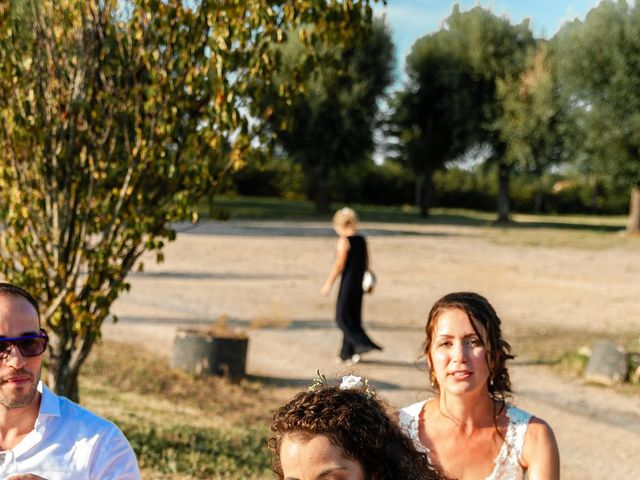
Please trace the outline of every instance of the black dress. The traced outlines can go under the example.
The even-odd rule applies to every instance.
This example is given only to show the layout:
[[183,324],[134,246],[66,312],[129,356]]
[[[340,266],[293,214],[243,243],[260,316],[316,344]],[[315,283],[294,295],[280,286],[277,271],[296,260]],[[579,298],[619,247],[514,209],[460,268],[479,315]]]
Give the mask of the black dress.
[[367,248],[365,238],[359,235],[347,236],[350,246],[345,266],[342,273],[336,309],[336,323],[343,333],[343,340],[340,357],[343,361],[349,359],[355,354],[361,354],[375,349],[382,350],[366,334],[363,329],[361,316],[363,291],[362,286],[362,279],[367,266]]

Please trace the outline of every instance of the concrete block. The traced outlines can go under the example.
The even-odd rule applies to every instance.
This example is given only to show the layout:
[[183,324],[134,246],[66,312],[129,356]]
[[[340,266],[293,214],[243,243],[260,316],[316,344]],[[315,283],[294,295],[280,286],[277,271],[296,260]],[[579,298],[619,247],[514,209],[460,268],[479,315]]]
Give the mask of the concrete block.
[[592,354],[584,373],[584,376],[587,381],[607,385],[611,385],[624,382],[627,376],[627,360],[625,351],[613,342],[603,340],[595,343],[592,348]]

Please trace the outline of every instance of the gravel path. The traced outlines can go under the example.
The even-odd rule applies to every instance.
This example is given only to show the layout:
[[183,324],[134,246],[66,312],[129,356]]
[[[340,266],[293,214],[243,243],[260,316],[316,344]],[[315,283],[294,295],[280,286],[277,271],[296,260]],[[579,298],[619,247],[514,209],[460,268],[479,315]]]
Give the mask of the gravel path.
[[[221,315],[231,316],[232,323],[250,328],[248,374],[292,389],[308,385],[317,367],[330,378],[349,372],[365,375],[394,407],[403,406],[431,395],[423,362],[419,358],[424,317],[430,305],[443,294],[456,290],[474,290],[487,296],[502,317],[506,333],[560,328],[577,331],[611,331],[640,333],[640,252],[632,247],[612,247],[603,251],[495,244],[482,235],[482,230],[460,226],[364,225],[379,282],[376,292],[366,298],[364,317],[372,338],[386,349],[368,355],[363,362],[347,370],[333,362],[341,336],[333,324],[334,292],[330,298],[321,297],[318,292],[332,261],[336,237],[326,225],[315,223],[260,222],[210,222],[186,229],[165,250],[165,263],[157,265],[150,256],[145,263],[145,272],[131,276],[132,290],[117,301],[114,310],[121,322],[104,326],[105,339],[128,340],[144,335],[153,340],[154,350],[170,357],[174,333],[178,326],[209,324]],[[556,376],[550,369],[517,359],[511,366],[516,404],[550,422],[559,440],[564,480],[639,479],[640,437],[640,396],[620,395],[611,390]]]

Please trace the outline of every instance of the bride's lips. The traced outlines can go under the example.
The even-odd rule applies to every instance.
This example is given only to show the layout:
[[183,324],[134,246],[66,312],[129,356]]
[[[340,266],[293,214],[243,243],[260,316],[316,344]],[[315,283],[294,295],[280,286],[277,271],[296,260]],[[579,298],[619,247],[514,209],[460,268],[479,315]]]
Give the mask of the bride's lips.
[[471,376],[473,372],[469,370],[460,370],[462,371],[458,371],[450,372],[449,375],[451,376],[455,379],[462,379],[460,380],[466,379]]

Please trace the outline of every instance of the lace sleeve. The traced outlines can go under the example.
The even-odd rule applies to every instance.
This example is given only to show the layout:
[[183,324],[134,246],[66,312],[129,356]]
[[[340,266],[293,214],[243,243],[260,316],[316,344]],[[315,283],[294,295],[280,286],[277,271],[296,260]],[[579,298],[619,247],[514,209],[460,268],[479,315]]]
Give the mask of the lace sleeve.
[[495,467],[493,473],[487,480],[506,480],[523,479],[524,473],[520,463],[524,441],[531,414],[513,406],[509,406],[507,410],[507,414],[509,421],[504,442],[498,456],[495,460]]

